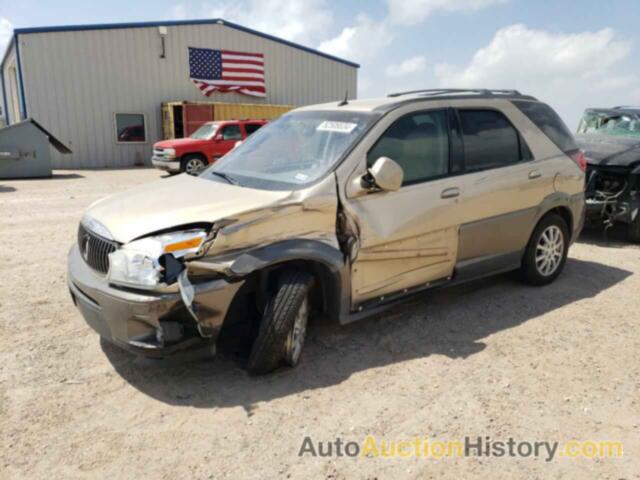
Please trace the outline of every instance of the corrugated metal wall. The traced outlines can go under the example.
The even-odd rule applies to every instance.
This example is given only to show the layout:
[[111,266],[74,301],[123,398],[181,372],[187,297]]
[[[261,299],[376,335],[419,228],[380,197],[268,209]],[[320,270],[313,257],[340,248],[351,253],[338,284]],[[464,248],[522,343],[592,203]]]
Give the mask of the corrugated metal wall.
[[[197,101],[205,99],[189,80],[188,46],[227,49],[264,53],[267,97],[262,99],[235,94],[213,94],[208,100],[224,102],[304,105],[342,99],[346,88],[352,98],[356,96],[357,69],[348,65],[222,25],[182,25],[167,27],[165,60],[160,58],[161,42],[157,27],[134,28],[21,34],[19,39],[28,114],[36,119],[73,150],[73,155],[53,156],[54,168],[105,167],[120,167],[149,162],[153,143],[161,138],[161,102],[177,100]],[[147,144],[128,145],[115,143],[114,113],[145,113],[147,129]]]

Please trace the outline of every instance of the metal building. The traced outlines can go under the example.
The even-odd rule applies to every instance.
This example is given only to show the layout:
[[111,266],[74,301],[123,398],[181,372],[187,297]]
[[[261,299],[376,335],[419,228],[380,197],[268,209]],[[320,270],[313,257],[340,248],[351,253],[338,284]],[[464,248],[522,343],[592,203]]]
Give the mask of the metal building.
[[[162,138],[161,103],[166,102],[207,100],[232,103],[257,103],[298,106],[342,99],[347,91],[349,98],[356,98],[358,65],[294,43],[221,20],[203,20],[29,28],[16,29],[0,65],[1,100],[8,125],[32,116],[73,151],[72,155],[52,155],[53,168],[85,168],[122,167],[149,163],[153,143]],[[250,97],[237,93],[215,93],[206,98],[189,79],[189,47],[259,53],[264,54],[265,98]]]

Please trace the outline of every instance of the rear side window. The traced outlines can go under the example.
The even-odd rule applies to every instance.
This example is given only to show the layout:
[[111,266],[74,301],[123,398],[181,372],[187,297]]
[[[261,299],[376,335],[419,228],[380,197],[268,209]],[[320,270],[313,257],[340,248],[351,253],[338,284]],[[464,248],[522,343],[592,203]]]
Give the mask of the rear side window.
[[250,135],[261,128],[262,126],[262,124],[245,124],[245,130],[247,135]]
[[553,109],[544,103],[527,101],[512,101],[513,104],[524,114],[561,150],[566,153],[576,150],[578,148],[570,131],[563,121]]
[[465,159],[465,166],[467,171],[474,171],[500,167],[517,163],[521,158],[520,141],[519,134],[502,113],[494,110],[466,110],[459,110],[459,114],[464,145]]

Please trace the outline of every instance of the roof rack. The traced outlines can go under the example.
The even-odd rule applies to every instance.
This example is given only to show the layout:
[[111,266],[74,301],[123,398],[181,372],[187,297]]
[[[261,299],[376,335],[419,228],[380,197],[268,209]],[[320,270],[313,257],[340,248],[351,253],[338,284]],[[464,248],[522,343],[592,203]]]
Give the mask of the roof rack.
[[389,97],[396,97],[408,95],[418,95],[427,97],[431,97],[452,94],[467,94],[465,93],[491,96],[495,95],[522,96],[522,94],[517,90],[512,89],[508,90],[488,89],[447,89],[443,88],[441,89],[423,89],[401,92],[392,93],[387,95]]

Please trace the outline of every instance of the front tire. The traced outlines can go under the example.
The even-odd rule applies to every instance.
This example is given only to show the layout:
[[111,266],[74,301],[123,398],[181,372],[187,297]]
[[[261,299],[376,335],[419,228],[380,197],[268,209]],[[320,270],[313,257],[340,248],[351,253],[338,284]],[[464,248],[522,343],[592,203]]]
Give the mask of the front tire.
[[261,321],[259,331],[251,350],[247,367],[250,374],[265,374],[274,370],[283,364],[290,366],[296,366],[299,361],[305,337],[309,310],[309,293],[313,277],[304,271],[285,271],[279,276],[276,288],[268,303]]
[[205,169],[207,165],[205,160],[199,155],[190,154],[183,157],[181,161],[181,171],[188,174],[193,175],[198,175],[201,171]]
[[568,227],[564,219],[555,213],[550,213],[542,218],[534,230],[527,245],[520,270],[524,280],[531,285],[540,286],[552,283],[561,273],[565,265],[570,241]]

